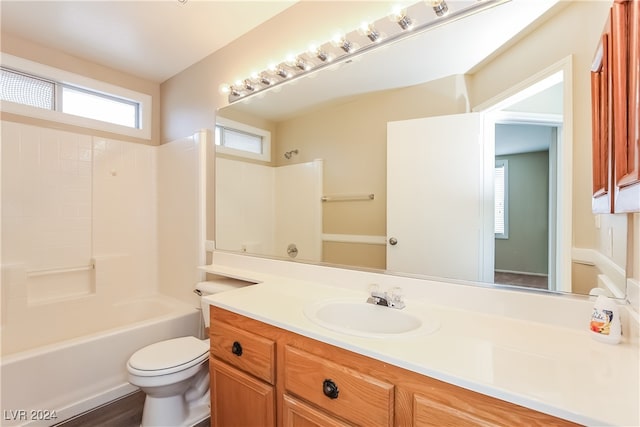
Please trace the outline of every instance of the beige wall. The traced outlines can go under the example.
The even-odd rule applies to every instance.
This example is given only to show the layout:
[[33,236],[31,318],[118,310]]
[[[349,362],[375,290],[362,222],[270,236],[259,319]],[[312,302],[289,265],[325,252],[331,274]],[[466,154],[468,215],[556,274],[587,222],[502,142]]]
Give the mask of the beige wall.
[[109,138],[115,138],[120,140],[151,145],[159,145],[160,139],[160,84],[143,79],[88,61],[69,55],[63,52],[48,48],[14,36],[2,32],[0,49],[2,52],[90,78],[146,94],[152,96],[152,119],[151,140],[131,137],[44,120],[31,118],[2,112],[1,118],[4,120],[42,126]]

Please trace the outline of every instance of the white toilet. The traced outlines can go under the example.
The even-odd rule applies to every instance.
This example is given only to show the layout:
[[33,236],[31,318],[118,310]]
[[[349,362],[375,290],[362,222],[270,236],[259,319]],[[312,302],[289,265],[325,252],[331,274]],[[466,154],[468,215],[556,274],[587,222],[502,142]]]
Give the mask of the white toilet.
[[[209,339],[202,340],[192,336],[187,336],[163,341],[149,345],[135,352],[127,362],[128,378],[130,383],[138,387],[146,393],[141,427],[159,426],[192,426],[206,419],[210,414],[209,387]],[[198,283],[195,292],[203,296],[210,295],[244,286],[250,283],[237,280],[223,278],[218,280]],[[205,327],[209,327],[209,305],[201,303]]]

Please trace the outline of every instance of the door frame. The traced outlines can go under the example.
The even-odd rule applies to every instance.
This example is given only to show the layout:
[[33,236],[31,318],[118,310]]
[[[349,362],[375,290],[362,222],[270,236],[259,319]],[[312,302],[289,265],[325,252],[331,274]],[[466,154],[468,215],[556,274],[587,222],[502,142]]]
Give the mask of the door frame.
[[556,195],[556,213],[554,221],[550,225],[550,229],[555,229],[556,239],[550,245],[549,256],[553,256],[549,264],[549,291],[571,292],[572,215],[573,163],[573,110],[572,55],[563,59],[472,109],[472,111],[485,113],[485,138],[487,143],[495,143],[494,132],[495,125],[511,115],[502,110],[558,83],[563,82],[563,109],[562,116],[533,114],[519,115],[520,119],[530,124],[536,123],[552,125],[561,122],[556,139],[558,143],[557,164],[563,166],[557,170]]

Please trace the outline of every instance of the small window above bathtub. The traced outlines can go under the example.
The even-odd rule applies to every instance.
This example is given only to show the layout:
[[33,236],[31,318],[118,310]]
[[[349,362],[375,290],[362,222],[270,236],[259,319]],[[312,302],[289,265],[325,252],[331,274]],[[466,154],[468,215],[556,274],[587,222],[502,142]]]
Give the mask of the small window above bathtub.
[[3,53],[0,70],[0,93],[1,109],[6,112],[130,136],[147,139],[151,139],[151,96],[78,75]]
[[268,162],[271,162],[271,135],[269,131],[247,125],[242,123],[219,117],[216,122],[215,131],[216,152]]

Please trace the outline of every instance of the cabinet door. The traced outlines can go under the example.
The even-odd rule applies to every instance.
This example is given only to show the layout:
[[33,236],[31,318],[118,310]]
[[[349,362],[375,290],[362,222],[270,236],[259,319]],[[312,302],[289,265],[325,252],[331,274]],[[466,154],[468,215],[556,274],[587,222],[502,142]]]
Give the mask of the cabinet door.
[[276,425],[275,410],[275,398],[274,387],[263,382],[218,360],[211,359],[210,363],[211,373],[211,418],[213,427],[230,427],[234,426],[253,427],[271,427]]
[[594,213],[608,213],[612,212],[613,197],[611,195],[609,178],[611,173],[610,164],[612,129],[610,109],[610,63],[611,59],[610,42],[611,14],[608,20],[602,35],[591,69],[592,122],[592,152],[593,190],[592,209]]
[[348,427],[349,425],[342,422],[315,408],[289,396],[285,395],[283,405],[283,427]]
[[620,72],[615,75],[618,81],[614,80],[614,84],[619,86],[614,95],[617,101],[614,105],[614,112],[619,111],[620,120],[616,122],[615,130],[619,136],[614,139],[615,155],[615,212],[640,212],[640,60],[640,1],[616,0],[613,6],[614,44],[615,54],[619,56],[615,63],[620,68]]
[[[575,426],[575,424],[513,404],[448,385],[440,387],[423,387],[418,391],[410,392],[411,400],[408,406],[412,417],[406,417],[407,414],[398,414],[400,424],[415,427],[466,426],[470,427],[477,426],[501,426],[505,427],[518,426],[545,426]],[[403,411],[401,407],[396,411]]]

